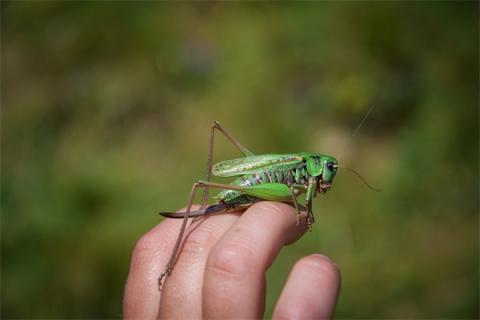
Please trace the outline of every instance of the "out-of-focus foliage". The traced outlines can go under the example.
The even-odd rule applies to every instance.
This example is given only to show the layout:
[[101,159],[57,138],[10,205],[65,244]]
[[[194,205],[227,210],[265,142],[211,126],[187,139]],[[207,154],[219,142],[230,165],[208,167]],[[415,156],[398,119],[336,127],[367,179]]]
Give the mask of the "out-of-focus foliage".
[[[321,152],[336,155],[343,164],[358,169],[371,183],[384,189],[383,193],[373,193],[347,172],[340,172],[331,191],[315,200],[317,221],[312,232],[284,250],[268,273],[267,318],[270,314],[291,266],[302,256],[317,251],[330,255],[342,270],[343,285],[336,317],[342,318],[478,318],[478,2],[394,2],[210,3],[100,2],[1,2],[1,78],[2,82],[1,147],[1,278],[1,318],[121,317],[122,295],[131,252],[137,239],[161,220],[155,212],[183,207],[193,180],[203,177],[209,124],[216,119],[256,153]],[[218,139],[215,160],[240,156],[227,142]],[[350,136],[375,99],[377,106],[355,137]]]

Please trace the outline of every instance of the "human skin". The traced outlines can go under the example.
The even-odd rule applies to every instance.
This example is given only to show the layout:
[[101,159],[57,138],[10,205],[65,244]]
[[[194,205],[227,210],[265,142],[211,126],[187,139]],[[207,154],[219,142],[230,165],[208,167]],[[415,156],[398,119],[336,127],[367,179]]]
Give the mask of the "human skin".
[[[176,239],[181,223],[181,219],[166,219],[140,238],[135,247],[125,289],[123,314],[126,319],[148,319],[163,318],[186,319],[200,318],[237,319],[263,318],[265,304],[265,273],[284,245],[293,243],[308,230],[303,216],[301,225],[297,227],[295,210],[290,205],[274,202],[260,202],[251,207],[243,213],[230,213],[213,215],[190,228],[173,271],[166,281],[161,292],[158,287],[158,277],[164,271]],[[332,317],[340,288],[340,274],[338,268],[328,257],[318,254],[313,254],[299,259],[292,269],[275,308],[273,315],[273,319],[323,319]]]

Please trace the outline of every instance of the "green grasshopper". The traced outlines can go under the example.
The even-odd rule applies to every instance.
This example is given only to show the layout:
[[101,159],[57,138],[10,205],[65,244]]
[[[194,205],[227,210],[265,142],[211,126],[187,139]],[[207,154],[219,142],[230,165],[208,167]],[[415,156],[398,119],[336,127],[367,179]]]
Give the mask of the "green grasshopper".
[[[337,172],[339,166],[337,161],[334,157],[322,154],[302,152],[294,154],[275,154],[255,155],[241,144],[223,128],[221,124],[215,121],[211,126],[210,133],[206,180],[199,180],[194,183],[188,201],[186,211],[178,213],[166,212],[159,212],[162,216],[170,218],[184,218],[173,250],[165,270],[159,278],[159,287],[161,288],[163,278],[171,273],[176,260],[187,224],[188,218],[198,218],[221,212],[237,211],[241,209],[245,209],[257,202],[264,200],[278,201],[290,204],[296,208],[296,225],[300,224],[301,211],[306,211],[308,228],[314,223],[314,216],[312,210],[312,199],[319,193],[326,193],[330,188]],[[236,147],[243,153],[246,157],[219,162],[212,167],[213,147],[215,130],[219,131]],[[201,209],[194,211],[190,211],[198,188],[204,188]],[[216,203],[206,207],[209,188],[222,189],[215,197]],[[219,177],[238,177],[229,184],[223,184],[211,182],[212,174]],[[306,193],[305,205],[298,204],[297,198],[301,193]],[[349,168],[345,168],[355,173],[368,186],[373,189],[357,172]]]
[[[337,160],[333,156],[304,152],[293,154],[274,154],[256,155],[244,147],[223,128],[219,122],[213,122],[212,130],[219,129],[246,157],[220,162],[211,167],[210,160],[208,166],[207,181],[200,180],[195,183],[192,192],[192,197],[198,187],[224,189],[215,196],[217,203],[193,212],[188,209],[191,204],[189,200],[186,212],[179,213],[161,212],[162,216],[173,218],[196,217],[204,216],[222,211],[246,208],[259,201],[266,200],[285,202],[293,204],[297,212],[297,226],[299,222],[302,209],[307,209],[307,222],[309,226],[314,222],[314,218],[311,206],[312,200],[318,192],[323,193],[328,191],[336,174],[338,166]],[[228,185],[210,182],[211,173],[219,177],[239,177]],[[303,192],[307,192],[305,208],[297,202],[297,196]]]

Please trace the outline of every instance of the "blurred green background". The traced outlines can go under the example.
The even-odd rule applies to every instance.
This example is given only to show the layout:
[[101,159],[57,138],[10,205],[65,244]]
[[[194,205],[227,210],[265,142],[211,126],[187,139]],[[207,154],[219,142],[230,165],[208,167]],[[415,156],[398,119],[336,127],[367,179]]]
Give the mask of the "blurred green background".
[[[304,2],[300,3],[10,2],[1,1],[1,75],[2,79],[1,150],[1,318],[120,318],[123,289],[135,240],[161,220],[156,212],[184,207],[193,181],[204,176],[209,124],[218,120],[255,153],[319,152],[335,155],[345,165],[352,167],[385,192],[371,192],[352,174],[340,171],[330,192],[315,199],[316,222],[312,232],[284,250],[269,271],[266,317],[270,315],[291,266],[302,256],[318,251],[331,256],[342,270],[343,284],[336,318],[479,318],[478,211],[478,2]],[[217,139],[215,160],[239,157],[239,153],[223,139]],[[377,106],[355,137],[351,135],[375,99]]]

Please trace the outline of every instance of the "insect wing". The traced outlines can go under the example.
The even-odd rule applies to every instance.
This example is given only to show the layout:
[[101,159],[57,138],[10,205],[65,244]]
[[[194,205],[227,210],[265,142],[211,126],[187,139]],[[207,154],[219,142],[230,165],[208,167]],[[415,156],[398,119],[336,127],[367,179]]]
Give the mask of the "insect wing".
[[212,167],[212,172],[215,176],[224,177],[228,177],[254,173],[260,170],[273,165],[294,165],[303,161],[303,157],[293,154],[268,154],[266,155],[259,155],[246,157],[223,161],[216,164]]

